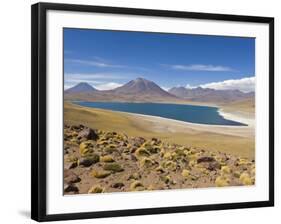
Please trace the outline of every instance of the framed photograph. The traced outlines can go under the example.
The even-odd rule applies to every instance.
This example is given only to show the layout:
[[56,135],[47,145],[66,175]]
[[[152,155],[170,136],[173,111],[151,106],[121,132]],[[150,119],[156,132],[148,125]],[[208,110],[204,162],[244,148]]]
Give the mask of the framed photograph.
[[32,6],[32,219],[44,221],[169,213],[274,206],[274,18],[144,9],[44,3],[39,3]]

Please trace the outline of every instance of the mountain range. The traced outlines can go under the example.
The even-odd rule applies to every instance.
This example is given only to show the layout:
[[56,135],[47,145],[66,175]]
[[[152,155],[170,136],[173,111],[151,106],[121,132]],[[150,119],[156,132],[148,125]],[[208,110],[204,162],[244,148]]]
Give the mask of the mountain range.
[[174,87],[167,91],[163,89],[155,83],[151,81],[147,80],[143,78],[139,78],[130,81],[122,86],[116,88],[111,90],[98,90],[93,87],[87,83],[80,83],[73,87],[66,90],[64,96],[66,100],[74,100],[97,101],[110,101],[133,102],[183,102],[185,101],[202,102],[223,103],[231,101],[235,101],[254,98],[254,92],[246,93],[242,92],[238,90],[218,90],[207,88],[198,87],[192,89],[188,89],[184,87]]

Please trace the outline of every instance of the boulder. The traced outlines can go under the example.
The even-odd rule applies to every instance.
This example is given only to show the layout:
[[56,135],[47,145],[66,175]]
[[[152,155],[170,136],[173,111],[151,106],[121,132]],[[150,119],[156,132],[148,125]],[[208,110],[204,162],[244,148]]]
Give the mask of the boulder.
[[74,183],[82,181],[81,180],[78,175],[73,172],[74,171],[68,170],[64,170],[64,181],[69,184]]
[[96,141],[98,139],[98,135],[97,134],[94,130],[87,127],[85,128],[79,132],[77,138],[79,139],[94,140]]
[[85,157],[82,157],[78,162],[79,166],[82,166],[87,167],[91,166],[91,165],[96,163],[99,162],[99,158],[100,158],[98,154],[92,154]]
[[73,184],[65,184],[64,187],[64,192],[66,193],[70,192],[77,193],[79,192],[79,190],[77,186]]

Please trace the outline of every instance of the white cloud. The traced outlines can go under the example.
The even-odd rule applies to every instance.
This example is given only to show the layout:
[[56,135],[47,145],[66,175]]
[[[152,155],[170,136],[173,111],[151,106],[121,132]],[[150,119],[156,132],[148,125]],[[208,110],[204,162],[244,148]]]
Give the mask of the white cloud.
[[127,66],[121,65],[113,64],[102,61],[100,59],[96,58],[94,59],[96,60],[90,60],[74,59],[65,59],[66,62],[75,63],[91,66],[105,68],[123,68]]
[[122,86],[122,84],[113,82],[108,82],[110,83],[99,84],[101,85],[96,85],[95,88],[99,90],[109,90],[114,89],[118,87]]
[[65,79],[66,81],[75,80],[86,80],[86,82],[89,81],[105,80],[112,79],[114,80],[119,79],[117,80],[127,79],[127,77],[126,76],[122,74],[123,75],[112,73],[66,73],[65,75]]
[[196,86],[192,86],[189,84],[188,83],[185,87],[185,88],[189,89],[193,89],[198,87]]
[[244,92],[250,92],[255,91],[255,77],[245,77],[247,78],[235,79],[227,80],[219,82],[215,82],[199,85],[203,88],[210,88],[220,90],[232,90],[236,89],[241,91]]
[[188,65],[167,65],[171,68],[177,70],[194,71],[202,71],[217,72],[234,71],[232,68],[220,65],[213,65],[195,64],[192,64]]

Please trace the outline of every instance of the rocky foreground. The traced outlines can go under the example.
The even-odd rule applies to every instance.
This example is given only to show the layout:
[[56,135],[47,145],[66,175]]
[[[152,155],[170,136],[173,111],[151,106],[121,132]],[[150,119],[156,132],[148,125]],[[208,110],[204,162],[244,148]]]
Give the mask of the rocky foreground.
[[255,184],[255,162],[242,158],[219,152],[213,152],[203,149],[189,147],[166,143],[156,138],[149,139],[145,139],[141,137],[129,137],[123,133],[107,132],[99,130],[94,130],[82,125],[76,126],[64,125],[64,194],[82,194],[93,193],[118,192],[175,189],[232,186],[251,185]]

